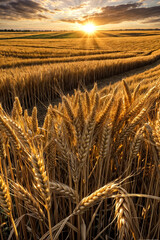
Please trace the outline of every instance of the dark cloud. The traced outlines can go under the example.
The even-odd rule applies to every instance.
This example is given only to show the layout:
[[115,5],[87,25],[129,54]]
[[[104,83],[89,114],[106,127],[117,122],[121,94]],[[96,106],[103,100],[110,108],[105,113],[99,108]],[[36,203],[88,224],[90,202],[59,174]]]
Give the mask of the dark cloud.
[[114,6],[106,6],[108,7],[101,8],[101,13],[96,13],[92,15],[86,16],[83,17],[83,20],[73,19],[75,20],[70,19],[66,20],[67,19],[62,19],[62,21],[69,22],[75,22],[84,23],[87,21],[93,21],[98,25],[113,24],[117,24],[126,21],[131,21],[144,20],[148,18],[153,18],[157,17],[157,19],[160,15],[160,6],[146,7],[142,7],[142,3],[129,3],[131,4],[126,4]]
[[23,19],[45,19],[49,18],[42,14],[48,11],[49,13],[49,10],[45,8],[39,3],[38,3],[33,0],[14,0],[2,1],[0,0],[0,19],[16,20]]

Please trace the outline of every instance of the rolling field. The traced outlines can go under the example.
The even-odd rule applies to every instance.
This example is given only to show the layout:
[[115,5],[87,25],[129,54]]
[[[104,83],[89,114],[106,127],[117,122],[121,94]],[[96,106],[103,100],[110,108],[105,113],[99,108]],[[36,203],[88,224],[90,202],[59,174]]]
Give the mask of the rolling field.
[[12,239],[39,240],[52,239],[83,239],[160,239],[160,114],[160,31],[109,31],[101,31],[94,35],[90,36],[77,32],[52,32],[0,33],[0,178],[0,236],[1,240]]
[[[143,66],[150,64],[160,59],[160,31],[146,32],[104,32],[102,31],[93,36],[78,34],[73,32],[69,33],[65,32],[60,33],[56,32],[50,33],[0,33],[0,74],[1,78],[0,87],[0,102],[5,102],[6,106],[11,109],[15,95],[19,97],[23,107],[31,107],[41,101],[44,102],[48,100],[51,102],[57,95],[57,89],[60,89],[64,92],[84,84],[87,85],[96,81]],[[61,36],[61,39],[57,39],[57,35]]]

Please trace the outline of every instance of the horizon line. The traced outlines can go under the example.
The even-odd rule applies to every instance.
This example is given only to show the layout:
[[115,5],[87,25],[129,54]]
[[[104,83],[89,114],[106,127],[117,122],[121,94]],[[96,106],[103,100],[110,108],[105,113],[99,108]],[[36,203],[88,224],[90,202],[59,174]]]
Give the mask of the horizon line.
[[[45,30],[39,29],[0,29],[1,32],[5,31],[4,32],[8,31],[13,32],[28,32],[26,31],[31,32],[55,32],[53,31],[59,32],[63,31],[68,32],[70,31],[75,32],[80,32],[83,30],[75,30],[71,29],[65,30],[66,29],[57,30],[53,30],[49,29]],[[126,29],[128,28],[124,29],[99,29],[95,31],[136,31],[134,30],[138,31],[143,30],[143,31],[156,30],[160,30],[160,28],[137,28],[131,29],[133,28],[129,29],[131,28]]]

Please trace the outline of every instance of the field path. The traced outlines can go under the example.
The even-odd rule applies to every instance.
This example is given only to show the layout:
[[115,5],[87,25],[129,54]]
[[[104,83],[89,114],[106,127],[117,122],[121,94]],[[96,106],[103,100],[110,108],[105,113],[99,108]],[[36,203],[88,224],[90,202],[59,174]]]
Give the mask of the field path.
[[[110,84],[111,82],[111,84],[115,84],[116,82],[121,81],[121,80],[132,76],[135,75],[142,73],[155,67],[159,65],[160,65],[160,60],[159,60],[154,63],[138,68],[131,70],[121,74],[115,75],[111,77],[105,79],[101,79],[103,80],[97,82],[98,86],[99,90],[100,89]],[[88,90],[88,87],[93,87],[93,83],[92,86],[88,86],[87,88]]]
[[[131,70],[121,74],[115,75],[111,77],[107,78],[97,81],[98,88],[101,89],[106,86],[110,84],[114,84],[128,77],[130,77],[137,74],[142,73],[155,67],[159,65],[160,65],[160,60],[157,61],[149,65],[147,65],[143,67],[137,68],[133,70]],[[39,103],[37,106],[38,110],[38,114],[39,124],[41,125],[43,122],[44,118],[46,114],[47,108],[50,103],[49,102],[45,102],[47,103]],[[61,100],[61,98],[59,97],[55,99],[51,103],[53,105],[58,104]],[[93,83],[86,86],[87,91],[92,89],[94,84]],[[73,89],[72,91],[65,92],[65,94],[67,94],[69,93],[70,95],[74,93]],[[30,115],[32,110],[32,109],[28,109],[29,113]]]

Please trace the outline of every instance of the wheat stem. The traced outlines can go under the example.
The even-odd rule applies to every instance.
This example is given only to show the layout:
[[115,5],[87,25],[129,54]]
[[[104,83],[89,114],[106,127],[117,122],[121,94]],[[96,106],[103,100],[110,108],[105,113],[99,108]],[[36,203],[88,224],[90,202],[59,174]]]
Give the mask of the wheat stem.
[[52,231],[51,220],[50,216],[50,212],[48,208],[47,209],[47,213],[49,226],[50,238],[50,240],[53,240]]
[[16,240],[19,240],[17,229],[13,218],[12,214],[10,214],[10,218],[13,226],[16,238]]

